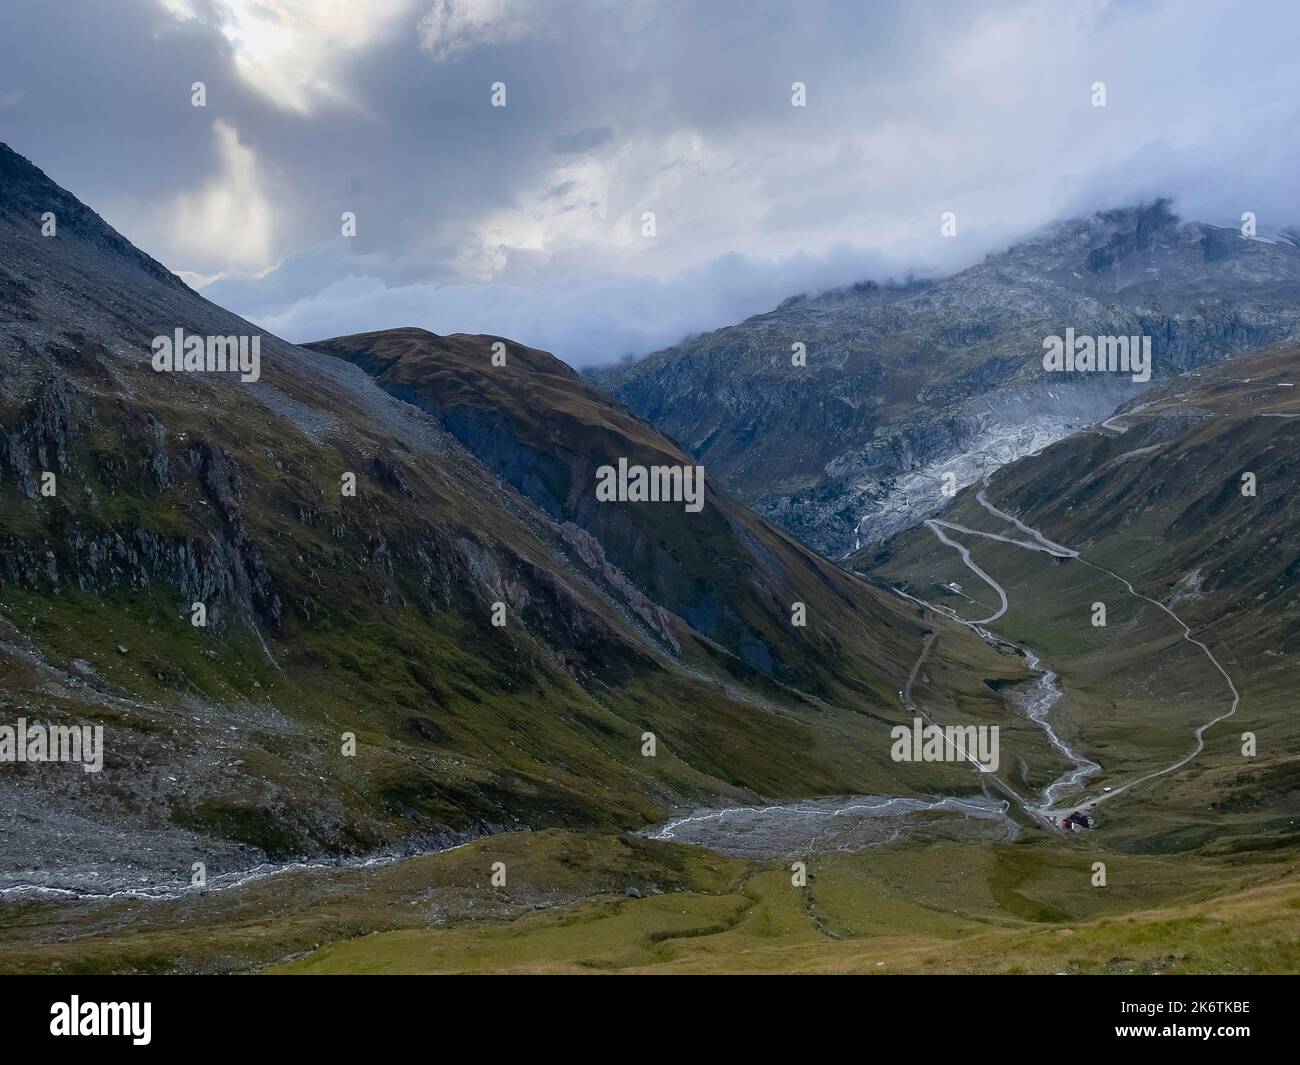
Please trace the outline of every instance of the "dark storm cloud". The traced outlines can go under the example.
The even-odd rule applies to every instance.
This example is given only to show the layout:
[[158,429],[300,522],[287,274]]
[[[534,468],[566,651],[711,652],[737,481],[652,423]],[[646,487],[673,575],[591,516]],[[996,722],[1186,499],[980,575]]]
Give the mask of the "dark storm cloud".
[[254,129],[266,110],[245,92],[232,71],[229,45],[215,35],[178,23],[155,4],[142,2],[110,4],[72,0],[59,5],[14,2],[0,6],[0,93],[20,91],[22,99],[0,112],[0,133],[5,141],[97,208],[133,200],[147,202],[199,183],[212,167],[210,125],[193,121],[189,87],[195,80],[206,80],[211,94],[224,100],[240,128]]
[[[396,325],[509,333],[582,364],[638,352],[764,309],[790,293],[907,271],[955,269],[1053,217],[1169,194],[1183,215],[1231,225],[1250,209],[1266,228],[1297,222],[1293,192],[1300,169],[1300,76],[1290,54],[1300,21],[1291,4],[1084,3],[826,3],[483,0],[128,0],[118,3],[15,1],[0,9],[0,135],[172,268],[189,272],[209,296],[296,339]],[[957,212],[958,239],[940,238],[939,214]],[[208,107],[190,107],[192,82],[206,82]],[[490,107],[491,84],[506,82],[508,107]],[[791,83],[807,84],[807,108],[791,107]],[[1106,82],[1107,107],[1090,105],[1092,82]],[[357,217],[356,237],[339,236],[343,211]],[[656,235],[643,236],[644,213],[654,212]]]

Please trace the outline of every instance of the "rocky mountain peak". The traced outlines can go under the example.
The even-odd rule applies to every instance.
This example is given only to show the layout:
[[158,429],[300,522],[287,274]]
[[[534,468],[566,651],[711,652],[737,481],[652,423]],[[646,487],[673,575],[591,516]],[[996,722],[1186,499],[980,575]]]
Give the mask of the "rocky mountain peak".
[[54,214],[55,236],[47,239],[72,238],[104,255],[119,259],[166,283],[185,288],[184,282],[162,264],[137,249],[98,214],[56,183],[37,166],[4,143],[0,143],[0,225],[16,238],[42,239],[43,215]]
[[[858,284],[809,298],[788,300],[772,311],[685,341],[634,363],[588,373],[589,378],[681,442],[746,502],[820,550],[835,555],[913,524],[947,503],[938,486],[951,473],[959,484],[1106,416],[1138,386],[1115,374],[1045,373],[1042,364],[1043,339],[1072,328],[1079,334],[1149,337],[1155,376],[1175,374],[1248,349],[1285,340],[1300,328],[1300,247],[1290,239],[1251,239],[1235,229],[1181,220],[1166,197],[1051,224],[983,261],[942,280]],[[806,365],[791,365],[791,344],[804,345]]]

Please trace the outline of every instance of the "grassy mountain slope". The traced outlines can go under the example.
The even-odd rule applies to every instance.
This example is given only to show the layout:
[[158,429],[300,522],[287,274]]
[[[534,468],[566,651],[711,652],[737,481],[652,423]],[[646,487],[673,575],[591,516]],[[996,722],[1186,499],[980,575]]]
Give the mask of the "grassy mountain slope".
[[[1242,696],[1237,714],[1206,732],[1206,750],[1184,769],[1144,784],[1100,809],[1111,837],[1147,848],[1267,849],[1296,843],[1300,811],[1300,725],[1293,712],[1300,634],[1297,619],[1300,476],[1300,403],[1294,395],[1300,347],[1286,344],[1169,380],[1093,432],[1080,433],[997,472],[986,494],[996,505],[1133,585],[1139,593],[1172,610],[1224,665]],[[1066,694],[1060,709],[1071,737],[1106,769],[1093,792],[1170,763],[1193,748],[1193,728],[1231,707],[1229,685],[1162,608],[1128,594],[1116,576],[1085,565],[950,531],[1007,590],[1012,609],[990,628],[1033,648],[1061,673]],[[983,616],[998,601],[949,549],[922,527],[854,555],[853,565],[967,617]],[[972,488],[960,494],[943,519],[973,529],[1015,534],[977,504]],[[1243,754],[1245,732],[1255,733],[1257,753]],[[1108,610],[1104,627],[1091,623],[1098,602]],[[1255,495],[1242,492],[1245,474],[1254,474]]]
[[[861,584],[740,506],[706,477],[705,507],[698,513],[686,512],[679,503],[599,503],[594,495],[598,468],[607,464],[684,465],[692,461],[672,442],[590,386],[552,355],[489,336],[440,337],[419,329],[403,329],[339,338],[308,346],[362,365],[386,390],[429,411],[480,460],[557,521],[579,527],[598,541],[604,557],[652,600],[686,622],[693,633],[725,648],[736,658],[738,674],[754,670],[822,696],[879,703],[890,701],[889,677],[914,648],[915,626],[901,617],[896,602]],[[807,606],[807,626],[791,627],[792,606],[799,601]],[[493,366],[490,347],[499,341],[507,347],[506,365]]]
[[[549,831],[495,836],[458,849],[373,869],[289,874],[232,891],[143,906],[125,901],[75,906],[33,902],[0,914],[0,972],[33,973],[284,971],[292,973],[529,972],[770,972],[1123,974],[1297,972],[1297,898],[1294,860],[1277,853],[1242,860],[1113,854],[1084,840],[978,847],[961,844],[897,844],[856,854],[810,856],[808,886],[796,889],[782,865],[746,863],[698,848],[592,833]],[[1091,863],[1105,858],[1111,875],[1106,890],[1091,887]],[[506,862],[511,876],[505,888],[491,886],[486,872],[494,861]]]

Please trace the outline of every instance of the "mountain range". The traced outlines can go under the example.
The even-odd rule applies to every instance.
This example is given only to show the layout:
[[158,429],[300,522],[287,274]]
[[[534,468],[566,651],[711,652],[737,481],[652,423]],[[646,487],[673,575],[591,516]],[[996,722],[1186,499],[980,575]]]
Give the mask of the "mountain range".
[[[595,502],[596,469],[619,460],[688,463],[680,448],[549,354],[498,338],[397,329],[298,348],[206,301],[14,152],[0,148],[2,333],[0,679],[8,715],[101,722],[110,736],[102,775],[6,773],[5,882],[71,887],[172,879],[201,854],[214,871],[317,854],[362,855],[384,847],[432,847],[508,828],[647,825],[683,803],[788,795],[976,787],[960,767],[896,767],[888,760],[887,726],[903,717],[894,694],[926,631],[903,601],[836,566],[744,508],[710,477],[700,514],[672,504]],[[260,336],[259,380],[218,373],[156,373],[151,362],[153,337]],[[55,236],[41,235],[46,211],[58,219]],[[654,758],[642,754],[646,733],[658,740]]]
[[[642,359],[588,372],[589,378],[675,439],[738,497],[800,539],[835,558],[912,526],[949,504],[952,488],[971,484],[984,473],[1098,421],[1148,385],[1114,374],[1044,373],[1044,338],[1065,334],[1150,337],[1156,376],[1178,374],[1230,355],[1292,337],[1300,327],[1300,245],[1293,234],[1251,239],[1234,230],[1178,219],[1165,199],[1056,224],[948,278],[900,283],[867,282],[813,297],[793,296],[771,312],[698,336]],[[802,345],[805,365],[792,365],[792,346]]]

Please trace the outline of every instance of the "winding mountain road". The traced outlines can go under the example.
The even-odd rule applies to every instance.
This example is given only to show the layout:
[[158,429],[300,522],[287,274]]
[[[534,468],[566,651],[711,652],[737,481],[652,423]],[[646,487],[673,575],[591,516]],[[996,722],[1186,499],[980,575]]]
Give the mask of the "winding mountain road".
[[[1200,649],[1226,682],[1232,697],[1227,710],[1197,727],[1194,732],[1195,744],[1191,752],[1169,766],[1149,773],[1079,804],[1058,808],[1051,806],[1036,808],[1020,803],[1042,821],[1054,816],[1063,819],[1076,810],[1089,811],[1104,801],[1111,799],[1153,779],[1175,772],[1190,763],[1205,748],[1204,735],[1209,728],[1234,715],[1240,703],[1240,694],[1231,677],[1207,645],[1192,636],[1190,627],[1169,607],[1137,591],[1129,581],[1108,568],[1088,560],[1078,551],[1055,542],[990,502],[986,497],[987,475],[975,499],[989,514],[1012,525],[1032,539],[1027,540],[969,528],[952,522],[929,518],[924,524],[943,544],[957,550],[965,565],[998,594],[1000,604],[997,611],[985,618],[970,620],[962,618],[949,608],[933,605],[898,589],[899,594],[946,615],[991,639],[997,639],[983,627],[1001,618],[1008,610],[1008,596],[1003,586],[972,559],[969,549],[948,537],[943,529],[1000,542],[1066,559],[1071,558],[1120,582],[1131,595],[1156,607],[1168,615],[1183,631],[1183,638]],[[910,689],[918,670],[934,639],[933,634],[927,641],[904,690],[904,703],[910,707]],[[1050,736],[1053,732],[1044,722]]]

